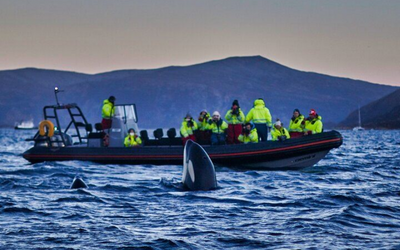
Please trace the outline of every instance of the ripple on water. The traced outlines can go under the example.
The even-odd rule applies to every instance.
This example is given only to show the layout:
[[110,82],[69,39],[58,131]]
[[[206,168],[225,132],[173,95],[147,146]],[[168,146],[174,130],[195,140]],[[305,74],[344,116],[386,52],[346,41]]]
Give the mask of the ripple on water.
[[[315,166],[298,171],[254,171],[217,166],[218,189],[206,192],[202,191],[190,192],[184,189],[181,182],[182,166],[151,166],[106,165],[76,161],[29,164],[19,155],[30,147],[30,143],[24,141],[26,134],[9,130],[0,129],[0,240],[0,248],[17,249],[39,248],[72,249],[134,249],[138,248],[155,249],[240,249],[244,248],[271,249],[397,249],[400,245],[400,178],[398,174],[400,167],[400,131],[367,131],[359,133],[344,131],[344,146],[334,150]],[[81,176],[88,185],[89,189],[69,190],[74,176]]]

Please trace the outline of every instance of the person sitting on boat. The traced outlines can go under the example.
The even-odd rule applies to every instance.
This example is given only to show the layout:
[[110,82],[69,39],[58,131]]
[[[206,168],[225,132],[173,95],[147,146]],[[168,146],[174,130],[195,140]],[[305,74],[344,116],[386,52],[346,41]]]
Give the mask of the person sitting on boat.
[[102,114],[102,122],[101,122],[103,130],[110,129],[112,125],[112,117],[114,116],[115,110],[114,104],[116,99],[114,96],[110,96],[109,98],[103,101]]
[[211,144],[214,145],[222,145],[226,144],[226,136],[225,132],[228,127],[227,123],[221,119],[220,113],[217,111],[215,111],[212,116],[212,118],[209,122],[209,129],[210,127],[212,133],[211,136]]
[[303,130],[304,125],[303,124],[304,116],[300,113],[299,109],[295,109],[293,112],[293,115],[290,121],[289,127],[288,130],[291,138],[294,138],[303,136],[304,133]]
[[245,144],[250,143],[258,143],[258,137],[257,130],[254,125],[255,124],[250,123],[246,123],[243,127],[242,129],[242,133],[239,135],[238,140],[243,143]]
[[197,124],[198,125],[198,129],[196,132],[196,137],[198,141],[199,144],[210,144],[211,142],[211,133],[209,127],[209,121],[211,118],[210,114],[205,109],[200,112],[200,113]]
[[241,111],[238,100],[234,100],[232,104],[232,105],[231,109],[226,112],[225,118],[228,124],[227,135],[227,143],[230,144],[239,144],[238,136],[240,135],[242,131],[242,127],[245,120],[245,117],[243,112]]
[[290,139],[290,135],[287,129],[284,128],[283,125],[279,119],[278,118],[274,125],[271,131],[272,141],[283,141],[287,139]]
[[265,107],[265,103],[263,99],[259,98],[254,101],[254,106],[248,113],[246,117],[246,123],[249,122],[253,122],[257,130],[259,138],[259,140],[264,141],[266,141],[268,136],[268,130],[272,125],[272,118],[269,109]]
[[316,111],[313,109],[310,110],[309,117],[306,119],[305,124],[304,133],[305,135],[321,133],[323,132],[323,128],[322,117],[318,115]]
[[133,128],[132,128],[128,130],[128,134],[124,141],[124,146],[127,147],[133,147],[140,146],[142,145],[142,141],[140,137],[137,135],[136,134]]
[[185,145],[186,141],[190,139],[194,141],[196,141],[196,138],[194,134],[194,131],[198,129],[197,123],[194,120],[190,114],[187,114],[184,119],[181,126],[180,131],[182,138],[183,145]]

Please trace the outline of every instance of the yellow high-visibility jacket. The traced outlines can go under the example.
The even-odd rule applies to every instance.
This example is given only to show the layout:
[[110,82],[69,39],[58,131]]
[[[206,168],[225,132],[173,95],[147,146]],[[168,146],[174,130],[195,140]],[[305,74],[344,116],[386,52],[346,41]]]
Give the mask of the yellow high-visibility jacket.
[[289,132],[303,132],[303,127],[302,123],[304,119],[304,117],[303,115],[299,115],[296,119],[292,120],[290,120],[289,129],[288,127]]
[[239,113],[238,115],[234,114],[232,114],[232,109],[228,110],[225,116],[225,118],[228,124],[243,124],[245,120],[245,118],[244,114],[240,108],[238,109]]
[[210,114],[208,113],[204,116],[203,121],[200,122],[200,121],[197,122],[198,128],[200,131],[204,131],[209,130],[209,121],[211,118],[210,119]]
[[258,135],[257,130],[258,129],[254,128],[250,131],[249,135],[244,134],[240,134],[238,138],[239,141],[245,143],[243,144],[252,143],[258,143]]
[[180,131],[181,134],[183,138],[187,137],[194,134],[194,131],[198,129],[197,123],[192,119],[193,126],[188,126],[188,121],[187,121],[184,119],[181,126]]
[[249,111],[246,117],[246,123],[251,121],[255,124],[266,123],[269,128],[272,124],[272,118],[269,109],[265,107],[265,104],[263,100],[257,99],[254,103],[254,107]]
[[321,133],[322,133],[323,129],[322,117],[320,116],[317,117],[310,121],[311,120],[306,120],[305,124],[305,128],[304,131],[312,131],[312,134]]
[[282,128],[278,130],[278,129],[274,127],[276,126],[274,126],[272,130],[271,131],[272,141],[277,141],[278,139],[278,137],[285,135],[286,137],[286,139],[290,139],[290,136],[288,131],[284,127],[280,127]]
[[220,134],[225,133],[225,131],[228,127],[227,123],[221,119],[218,123],[220,124],[217,124],[217,123],[213,121],[209,126],[209,128],[212,132],[213,133]]
[[111,119],[115,112],[115,108],[113,104],[107,99],[103,101],[102,114],[102,118],[109,119]]
[[125,147],[130,147],[139,146],[143,143],[142,142],[141,138],[135,135],[133,136],[129,135],[125,138],[124,143]]

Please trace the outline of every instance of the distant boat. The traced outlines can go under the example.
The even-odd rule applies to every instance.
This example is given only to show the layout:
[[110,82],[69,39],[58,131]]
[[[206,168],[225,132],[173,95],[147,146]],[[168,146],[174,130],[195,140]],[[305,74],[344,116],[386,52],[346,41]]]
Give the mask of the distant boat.
[[353,131],[362,131],[366,130],[361,126],[361,116],[360,107],[358,107],[358,114],[359,126],[353,128]]
[[14,128],[14,129],[23,130],[33,130],[38,128],[34,125],[34,124],[32,120],[28,121],[23,121],[19,123],[16,123],[15,127]]

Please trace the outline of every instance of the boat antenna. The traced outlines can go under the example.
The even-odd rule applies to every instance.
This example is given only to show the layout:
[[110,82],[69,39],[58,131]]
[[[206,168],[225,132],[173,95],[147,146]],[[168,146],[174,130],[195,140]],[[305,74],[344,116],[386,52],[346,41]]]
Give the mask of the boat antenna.
[[56,95],[60,92],[63,92],[63,90],[61,90],[57,87],[55,87],[54,90],[56,100],[57,104],[57,106],[60,106],[58,99],[58,95]]

